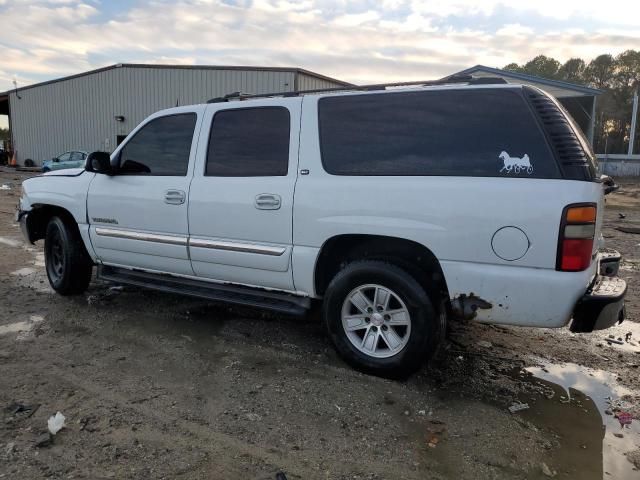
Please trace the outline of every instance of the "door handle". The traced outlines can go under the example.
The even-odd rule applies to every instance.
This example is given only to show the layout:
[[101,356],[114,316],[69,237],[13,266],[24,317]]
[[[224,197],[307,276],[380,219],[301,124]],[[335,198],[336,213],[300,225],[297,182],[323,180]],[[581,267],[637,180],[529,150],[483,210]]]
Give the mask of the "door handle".
[[281,205],[281,198],[278,194],[273,194],[263,193],[265,194],[260,194],[255,197],[255,206],[257,209],[268,210],[275,210],[280,209]]
[[164,201],[165,203],[175,205],[179,205],[184,204],[186,198],[186,194],[183,190],[178,190],[170,189],[165,192]]

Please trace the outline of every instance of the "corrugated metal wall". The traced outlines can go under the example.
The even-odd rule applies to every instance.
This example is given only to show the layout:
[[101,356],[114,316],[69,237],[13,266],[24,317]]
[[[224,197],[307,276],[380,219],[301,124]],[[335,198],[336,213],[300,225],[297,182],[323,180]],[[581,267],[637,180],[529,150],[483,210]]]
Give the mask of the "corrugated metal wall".
[[298,73],[297,85],[297,89],[301,91],[305,90],[309,90],[330,88],[341,87],[345,84],[334,82],[317,77],[312,76],[304,73]]
[[[13,91],[10,96],[11,122],[19,163],[30,157],[38,165],[44,160],[69,150],[84,150],[89,152],[97,150],[111,151],[116,147],[116,136],[128,134],[136,125],[150,114],[159,110],[179,105],[202,103],[211,98],[238,91],[249,93],[264,93],[294,90],[295,71],[148,68],[123,66],[19,91],[20,100]],[[125,122],[116,122],[115,116],[125,116]]]

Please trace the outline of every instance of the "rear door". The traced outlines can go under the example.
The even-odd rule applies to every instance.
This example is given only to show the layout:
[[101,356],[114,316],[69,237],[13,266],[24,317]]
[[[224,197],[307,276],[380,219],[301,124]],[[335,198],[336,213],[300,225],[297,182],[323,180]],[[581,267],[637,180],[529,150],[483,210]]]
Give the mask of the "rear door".
[[207,107],[194,178],[191,186],[189,202],[190,254],[195,275],[208,279],[287,290],[293,290],[291,266],[293,196],[297,173],[301,98],[253,101],[249,104],[214,104]]
[[157,114],[145,121],[112,156],[112,163],[119,162],[120,166],[115,175],[96,175],[90,186],[88,197],[88,211],[91,241],[98,257],[104,264],[186,275],[193,275],[187,251],[188,227],[187,218],[187,200],[197,146],[198,133],[205,107],[197,106],[171,110],[171,114]]

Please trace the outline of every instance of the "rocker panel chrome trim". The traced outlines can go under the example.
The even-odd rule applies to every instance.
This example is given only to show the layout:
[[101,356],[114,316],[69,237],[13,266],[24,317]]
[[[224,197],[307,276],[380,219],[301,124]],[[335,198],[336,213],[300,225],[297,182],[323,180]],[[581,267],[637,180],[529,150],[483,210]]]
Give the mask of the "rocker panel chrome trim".
[[189,247],[207,248],[210,249],[232,251],[238,252],[260,254],[274,256],[280,256],[284,254],[287,248],[244,243],[241,243],[224,241],[200,239],[194,238],[189,238]]
[[101,236],[144,241],[176,245],[185,246],[188,244],[187,237],[181,236],[176,236],[148,233],[106,228],[100,227],[96,227],[95,231],[98,236]]

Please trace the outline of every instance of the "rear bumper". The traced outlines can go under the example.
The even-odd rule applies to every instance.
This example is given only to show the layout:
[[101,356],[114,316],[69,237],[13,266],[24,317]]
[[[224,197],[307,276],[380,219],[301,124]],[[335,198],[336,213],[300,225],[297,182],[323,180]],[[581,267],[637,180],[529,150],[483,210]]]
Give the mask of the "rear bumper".
[[624,299],[627,289],[626,281],[616,276],[621,256],[616,252],[605,254],[600,262],[598,275],[574,308],[573,317],[570,327],[571,332],[582,333],[605,329],[623,321],[625,317]]

